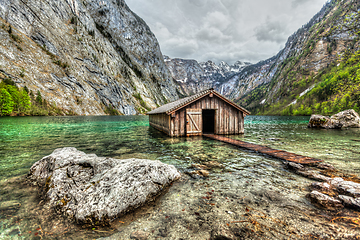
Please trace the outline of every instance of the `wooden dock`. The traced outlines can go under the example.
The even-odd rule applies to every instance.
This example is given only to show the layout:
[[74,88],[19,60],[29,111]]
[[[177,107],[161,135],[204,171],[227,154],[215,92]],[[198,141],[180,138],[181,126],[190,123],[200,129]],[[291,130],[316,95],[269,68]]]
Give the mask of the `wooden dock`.
[[203,136],[212,139],[227,143],[235,146],[262,153],[280,159],[301,164],[311,164],[321,162],[323,162],[323,160],[304,156],[284,151],[280,150],[273,149],[268,147],[250,143],[221,136],[212,134],[203,134]]

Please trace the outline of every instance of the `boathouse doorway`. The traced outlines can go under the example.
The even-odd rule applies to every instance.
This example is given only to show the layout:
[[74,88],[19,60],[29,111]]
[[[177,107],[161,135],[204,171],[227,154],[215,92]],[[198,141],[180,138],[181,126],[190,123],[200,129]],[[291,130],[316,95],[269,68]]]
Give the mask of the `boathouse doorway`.
[[149,116],[149,124],[153,127],[167,134],[172,137],[195,136],[200,136],[204,133],[223,135],[244,134],[244,117],[250,114],[250,112],[226,98],[211,88],[212,89],[205,90],[194,95],[180,99],[162,106],[147,113]]
[[213,109],[203,109],[202,112],[202,119],[203,125],[202,123],[203,129],[202,133],[203,132],[205,134],[214,134],[215,132],[215,110]]

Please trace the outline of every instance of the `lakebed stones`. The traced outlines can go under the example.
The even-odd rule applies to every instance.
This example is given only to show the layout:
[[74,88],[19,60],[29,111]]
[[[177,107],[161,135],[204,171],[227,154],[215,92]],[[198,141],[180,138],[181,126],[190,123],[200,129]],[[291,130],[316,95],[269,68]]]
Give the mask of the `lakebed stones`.
[[150,201],[160,194],[163,189],[174,181],[180,178],[180,174],[174,166],[169,165],[156,161],[140,159],[131,159],[121,160],[109,158],[98,157],[94,154],[86,154],[74,148],[57,149],[50,155],[43,158],[32,166],[29,173],[29,179],[35,181],[44,188],[48,204],[73,219],[78,223],[99,224],[106,223],[115,218],[141,206]]
[[342,201],[345,206],[356,209],[356,210],[360,210],[360,198],[354,198],[349,196],[343,195],[339,195],[339,199]]
[[352,197],[359,198],[360,196],[360,184],[350,181],[345,181],[341,178],[335,178],[331,180],[330,183],[335,189],[336,187],[336,191],[342,194],[348,195]]
[[335,209],[342,208],[344,207],[341,202],[340,200],[336,199],[325,194],[321,193],[317,191],[312,191],[311,193],[307,194],[307,196],[311,201],[313,204],[318,205],[325,208],[330,209]]
[[328,192],[332,189],[330,184],[329,183],[319,182],[315,182],[311,184],[311,187],[314,191],[315,190],[322,192]]
[[360,128],[360,119],[359,114],[352,109],[348,110],[346,110],[330,117],[323,116],[321,115],[312,115],[309,121],[308,127],[311,128],[323,128],[330,129],[351,128]]
[[211,240],[232,240],[237,239],[235,235],[225,226],[220,224],[216,225],[215,225],[211,233]]
[[[307,199],[308,197],[312,203],[320,207],[331,210],[338,209],[345,207],[360,210],[360,184],[352,181],[346,181],[342,178],[338,177],[332,178],[322,175],[319,171],[311,170],[310,171],[311,167],[306,167],[301,164],[290,162],[284,162],[285,166],[296,173],[307,178],[319,181],[320,182],[315,182],[310,185],[312,192],[306,195]],[[321,163],[314,166],[327,171],[331,171],[336,172],[336,169],[332,165],[325,163]]]
[[319,205],[325,208],[331,209],[342,208],[338,203],[339,200],[343,206],[359,210],[360,208],[360,184],[350,181],[346,181],[341,178],[334,178],[329,180],[329,181],[325,183],[321,183],[317,182],[316,183],[312,183],[311,187],[314,191],[307,195],[308,198],[310,198],[311,202],[317,205]]
[[150,234],[149,233],[144,231],[139,230],[137,231],[136,231],[132,233],[131,232],[130,239],[141,240],[147,240]]

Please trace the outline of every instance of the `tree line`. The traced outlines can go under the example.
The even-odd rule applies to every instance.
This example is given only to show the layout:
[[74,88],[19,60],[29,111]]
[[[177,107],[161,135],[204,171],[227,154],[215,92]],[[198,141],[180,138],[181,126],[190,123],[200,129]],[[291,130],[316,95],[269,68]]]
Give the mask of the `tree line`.
[[14,81],[9,78],[4,78],[0,83],[0,116],[36,116],[59,115],[70,114],[72,113],[65,112],[54,104],[49,104],[45,99],[44,100],[39,90],[35,94],[25,86],[22,88],[17,87]]

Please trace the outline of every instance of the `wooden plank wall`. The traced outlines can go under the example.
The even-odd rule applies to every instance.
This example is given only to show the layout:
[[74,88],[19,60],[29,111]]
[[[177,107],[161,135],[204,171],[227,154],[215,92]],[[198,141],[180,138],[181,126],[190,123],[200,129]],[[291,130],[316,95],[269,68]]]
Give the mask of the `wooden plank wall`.
[[171,121],[170,126],[171,126],[169,135],[177,137],[180,136],[186,136],[186,109],[216,109],[215,118],[215,134],[225,135],[228,134],[244,134],[244,122],[243,113],[237,109],[215,96],[211,97],[207,96],[191,104],[185,108],[181,109],[175,113],[175,117],[171,117]]
[[165,114],[149,115],[149,120],[150,126],[151,126],[170,135],[170,116],[164,113]]

